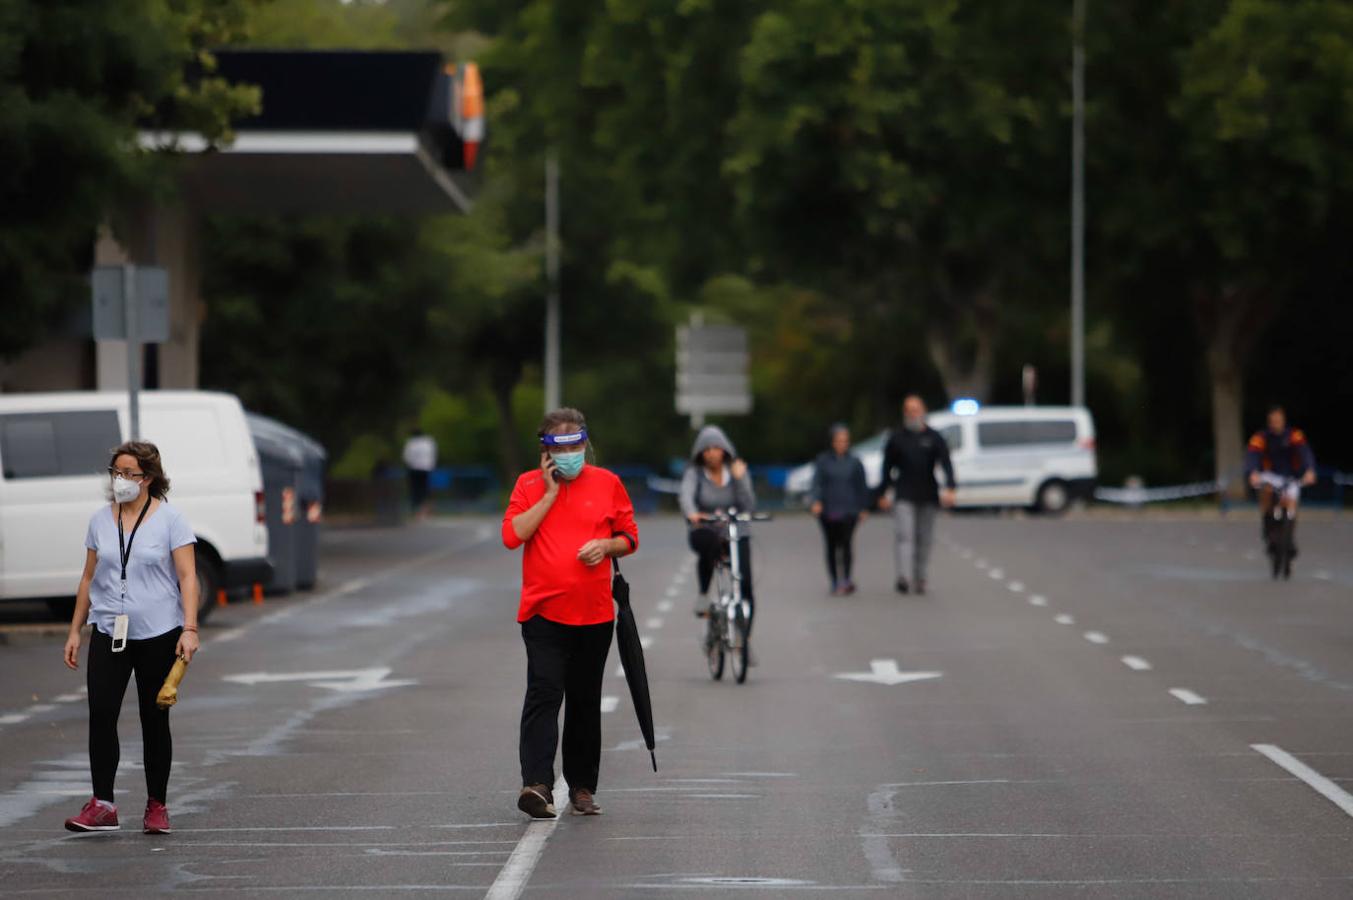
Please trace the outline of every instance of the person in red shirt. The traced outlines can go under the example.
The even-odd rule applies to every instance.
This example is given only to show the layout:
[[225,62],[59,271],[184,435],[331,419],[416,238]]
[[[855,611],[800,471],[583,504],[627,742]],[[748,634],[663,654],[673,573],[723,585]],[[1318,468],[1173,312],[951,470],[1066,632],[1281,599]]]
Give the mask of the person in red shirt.
[[559,742],[558,711],[564,705],[563,775],[569,786],[570,812],[576,815],[599,815],[602,809],[595,803],[601,750],[601,690],[614,622],[610,558],[632,554],[639,546],[632,503],[620,479],[614,473],[586,462],[588,439],[584,417],[577,409],[561,408],[546,415],[539,432],[542,449],[540,468],[519,476],[502,523],[503,542],[509,550],[524,546],[521,600],[518,615],[528,659],[527,687],[522,714],[519,751],[523,785],[517,808],[535,818],[554,818],[554,759]]

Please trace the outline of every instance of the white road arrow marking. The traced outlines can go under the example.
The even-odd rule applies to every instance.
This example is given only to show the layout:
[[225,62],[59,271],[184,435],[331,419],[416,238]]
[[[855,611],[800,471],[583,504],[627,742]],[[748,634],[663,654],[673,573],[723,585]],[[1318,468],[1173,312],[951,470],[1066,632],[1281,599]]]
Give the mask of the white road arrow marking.
[[943,673],[938,671],[917,671],[905,672],[899,671],[897,662],[893,659],[875,659],[870,662],[871,672],[837,673],[834,677],[838,679],[862,682],[870,682],[889,685],[894,685],[911,682],[936,679],[941,677]]
[[345,692],[365,691],[418,684],[416,680],[401,679],[385,680],[392,670],[386,667],[368,669],[321,671],[290,673],[272,673],[260,672],[226,676],[222,680],[247,685],[293,682],[306,682],[310,686]]

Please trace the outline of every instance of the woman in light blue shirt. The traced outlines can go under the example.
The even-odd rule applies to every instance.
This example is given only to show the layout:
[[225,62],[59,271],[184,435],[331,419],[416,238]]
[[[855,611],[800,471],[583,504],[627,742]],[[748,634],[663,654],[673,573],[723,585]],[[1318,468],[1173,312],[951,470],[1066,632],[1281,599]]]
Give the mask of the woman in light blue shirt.
[[111,831],[119,828],[113,790],[120,754],[117,721],[129,680],[135,673],[142,729],[148,801],[142,827],[146,834],[162,834],[171,831],[165,802],[172,758],[168,710],[159,709],[154,700],[177,656],[189,660],[199,647],[197,617],[199,603],[193,531],[182,514],[165,500],[169,487],[156,446],[145,442],[127,442],[114,450],[109,468],[111,504],[96,511],[89,521],[86,537],[86,559],[65,651],[66,666],[77,669],[82,627],[87,619],[93,626],[88,656],[89,747],[94,795],[79,814],[65,821],[71,831]]

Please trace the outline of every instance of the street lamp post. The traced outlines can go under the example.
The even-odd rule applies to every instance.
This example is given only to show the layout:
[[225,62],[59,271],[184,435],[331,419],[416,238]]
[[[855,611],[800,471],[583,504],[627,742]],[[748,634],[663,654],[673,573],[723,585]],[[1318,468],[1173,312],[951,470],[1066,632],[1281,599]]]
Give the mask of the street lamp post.
[[1086,0],[1073,0],[1073,49],[1072,72],[1073,114],[1072,130],[1071,267],[1071,358],[1072,380],[1071,401],[1073,406],[1083,406],[1085,402],[1084,246],[1085,226],[1084,159],[1085,152],[1084,119],[1085,90],[1084,79],[1085,58],[1084,39],[1086,12]]
[[546,207],[546,271],[548,286],[545,330],[544,395],[546,413],[561,407],[561,321],[559,279],[559,167],[556,153],[551,149],[546,159],[545,203]]

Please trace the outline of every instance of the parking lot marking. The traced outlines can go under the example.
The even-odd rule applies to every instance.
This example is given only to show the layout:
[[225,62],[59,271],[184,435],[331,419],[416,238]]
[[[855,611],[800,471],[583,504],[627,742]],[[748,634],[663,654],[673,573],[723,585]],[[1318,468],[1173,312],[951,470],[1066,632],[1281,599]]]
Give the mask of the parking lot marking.
[[1333,781],[1310,767],[1280,747],[1269,744],[1253,744],[1251,747],[1305,783],[1327,799],[1349,816],[1353,816],[1353,796]]

